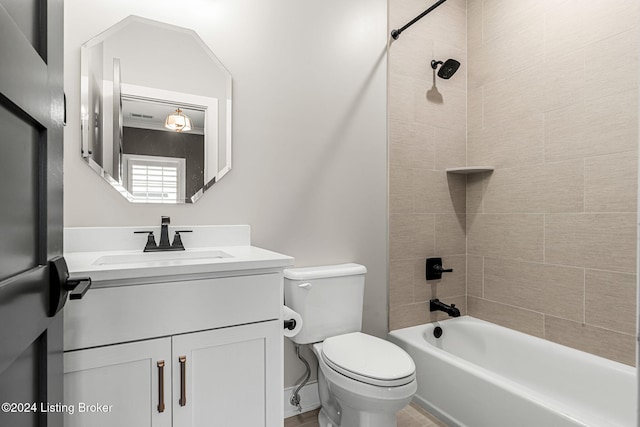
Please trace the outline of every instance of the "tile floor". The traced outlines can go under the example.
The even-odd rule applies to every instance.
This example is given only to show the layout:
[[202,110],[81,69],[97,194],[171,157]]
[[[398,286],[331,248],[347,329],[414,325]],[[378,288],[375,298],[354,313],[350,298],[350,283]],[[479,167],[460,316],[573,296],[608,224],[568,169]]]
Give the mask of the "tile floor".
[[[443,423],[419,406],[413,403],[402,409],[397,415],[397,421],[398,427],[448,427]],[[284,427],[319,427],[317,420],[318,409],[296,416],[285,419]]]

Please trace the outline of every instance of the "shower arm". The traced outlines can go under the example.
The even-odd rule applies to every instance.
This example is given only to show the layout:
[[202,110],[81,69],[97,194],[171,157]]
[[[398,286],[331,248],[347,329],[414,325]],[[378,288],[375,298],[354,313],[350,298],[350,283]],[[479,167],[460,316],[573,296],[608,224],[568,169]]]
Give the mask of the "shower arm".
[[395,29],[391,31],[391,35],[394,40],[397,40],[401,33],[435,9],[447,0],[439,0],[434,4],[422,13],[415,18],[399,29]]

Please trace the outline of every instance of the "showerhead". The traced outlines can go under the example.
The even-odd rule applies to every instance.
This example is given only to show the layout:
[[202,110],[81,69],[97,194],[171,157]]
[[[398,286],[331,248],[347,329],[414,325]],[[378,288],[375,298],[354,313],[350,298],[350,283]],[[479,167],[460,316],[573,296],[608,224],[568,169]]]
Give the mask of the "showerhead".
[[452,59],[447,59],[444,63],[441,61],[431,60],[431,66],[433,70],[437,69],[437,66],[441,64],[440,70],[438,70],[438,76],[443,79],[448,79],[453,76],[460,66],[460,62],[456,60]]

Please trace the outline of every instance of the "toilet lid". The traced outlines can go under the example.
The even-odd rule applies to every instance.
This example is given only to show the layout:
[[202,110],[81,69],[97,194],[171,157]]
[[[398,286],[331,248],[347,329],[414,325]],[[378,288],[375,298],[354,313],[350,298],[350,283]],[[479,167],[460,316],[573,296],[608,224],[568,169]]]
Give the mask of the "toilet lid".
[[403,349],[392,343],[379,338],[357,332],[328,338],[323,342],[322,351],[323,358],[330,367],[344,375],[354,379],[374,385],[387,386],[399,386],[411,382],[415,377],[415,365],[412,359]]

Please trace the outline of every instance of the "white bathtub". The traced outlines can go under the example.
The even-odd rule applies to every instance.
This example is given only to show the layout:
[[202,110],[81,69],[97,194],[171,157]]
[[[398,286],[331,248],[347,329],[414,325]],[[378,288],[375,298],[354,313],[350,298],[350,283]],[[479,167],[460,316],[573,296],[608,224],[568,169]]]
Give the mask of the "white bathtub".
[[[452,426],[484,427],[547,427],[582,426],[596,427],[615,426],[636,426],[636,370],[631,367],[467,316],[393,331],[388,338],[403,348],[413,357],[417,368],[418,391],[414,400],[426,409]],[[436,326],[442,327],[443,335],[436,340],[433,333]]]

